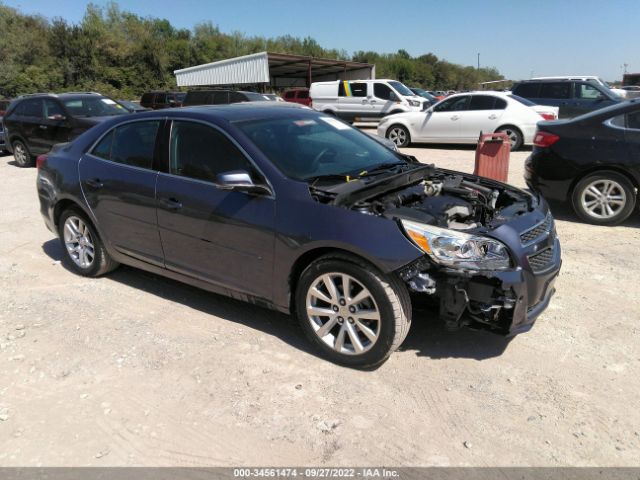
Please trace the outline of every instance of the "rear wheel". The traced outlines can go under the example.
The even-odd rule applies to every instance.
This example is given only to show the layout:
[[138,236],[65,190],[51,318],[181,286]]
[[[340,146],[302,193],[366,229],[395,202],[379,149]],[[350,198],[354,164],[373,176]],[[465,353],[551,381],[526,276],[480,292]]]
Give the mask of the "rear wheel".
[[307,267],[300,277],[296,293],[296,313],[302,328],[309,339],[318,347],[325,357],[338,364],[355,367],[374,367],[384,362],[403,342],[409,330],[411,319],[411,305],[406,287],[395,277],[387,276],[360,260],[344,255],[328,255],[317,260]]
[[59,237],[67,258],[73,270],[81,275],[91,277],[97,277],[115,269],[118,265],[107,252],[94,227],[84,214],[75,209],[69,209],[62,213],[58,223]]
[[397,147],[406,147],[410,145],[411,141],[410,134],[407,128],[401,125],[393,125],[386,131],[386,138],[390,140],[395,143]]
[[521,148],[523,144],[523,136],[519,129],[513,126],[504,126],[495,131],[507,134],[510,142],[511,147],[511,151],[515,151]]
[[29,150],[25,144],[20,140],[15,140],[12,145],[14,153],[14,158],[15,162],[18,166],[22,168],[29,167],[33,166],[33,158]]
[[636,195],[634,186],[626,177],[616,172],[606,171],[588,175],[577,183],[572,192],[572,205],[575,212],[583,221],[598,225],[616,225],[627,219],[633,211],[636,203]]

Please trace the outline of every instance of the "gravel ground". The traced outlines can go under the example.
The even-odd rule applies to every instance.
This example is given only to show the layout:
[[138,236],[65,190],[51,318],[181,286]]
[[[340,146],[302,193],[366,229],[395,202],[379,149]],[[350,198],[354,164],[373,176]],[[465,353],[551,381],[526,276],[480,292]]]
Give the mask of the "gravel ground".
[[[36,169],[19,169],[8,155],[0,158],[0,287],[0,466],[167,465],[194,466],[277,465],[433,465],[472,466],[638,465],[640,457],[640,358],[639,321],[640,224],[638,215],[622,227],[602,228],[581,224],[561,205],[555,212],[565,260],[555,297],[532,331],[510,340],[469,329],[451,333],[424,316],[418,316],[404,345],[380,368],[369,373],[338,367],[317,357],[291,318],[126,267],[96,281],[75,276],[64,267],[61,247],[40,219],[35,190]],[[406,150],[426,162],[466,171],[473,170],[474,149],[420,148]],[[522,186],[522,166],[528,152],[512,153],[510,182]]]

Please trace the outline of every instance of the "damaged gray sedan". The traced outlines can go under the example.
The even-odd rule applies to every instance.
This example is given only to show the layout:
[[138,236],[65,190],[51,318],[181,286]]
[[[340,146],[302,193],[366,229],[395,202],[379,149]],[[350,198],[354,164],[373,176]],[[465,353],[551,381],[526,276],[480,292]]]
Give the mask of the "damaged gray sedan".
[[60,237],[69,265],[80,275],[99,276],[124,263],[218,293],[295,315],[307,336],[328,359],[347,366],[370,367],[382,363],[404,341],[412,321],[431,320],[413,316],[412,299],[423,297],[438,306],[437,313],[450,329],[474,326],[507,336],[528,330],[550,302],[561,263],[560,246],[550,211],[542,197],[499,182],[421,164],[336,119],[310,109],[270,104],[198,107],[146,113],[105,122],[38,161],[38,193],[45,224]]

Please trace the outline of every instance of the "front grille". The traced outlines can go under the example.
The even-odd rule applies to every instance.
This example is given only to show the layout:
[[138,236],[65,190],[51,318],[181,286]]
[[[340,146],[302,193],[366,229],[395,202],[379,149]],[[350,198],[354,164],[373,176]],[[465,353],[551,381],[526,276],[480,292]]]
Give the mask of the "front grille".
[[544,234],[551,230],[553,221],[551,215],[547,215],[547,216],[543,222],[530,229],[526,231],[520,235],[521,243],[524,245],[531,243]]
[[554,247],[549,247],[541,251],[528,257],[530,266],[534,273],[542,272],[548,268],[552,264],[554,255]]

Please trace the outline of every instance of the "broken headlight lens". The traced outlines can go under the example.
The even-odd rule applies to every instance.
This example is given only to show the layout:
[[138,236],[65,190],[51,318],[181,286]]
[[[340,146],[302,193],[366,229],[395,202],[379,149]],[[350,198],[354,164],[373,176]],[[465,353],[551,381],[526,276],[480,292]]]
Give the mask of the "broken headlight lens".
[[402,225],[408,237],[422,250],[438,263],[452,267],[479,270],[502,270],[510,268],[511,264],[507,247],[499,241],[486,237],[474,235],[406,220],[401,220]]

